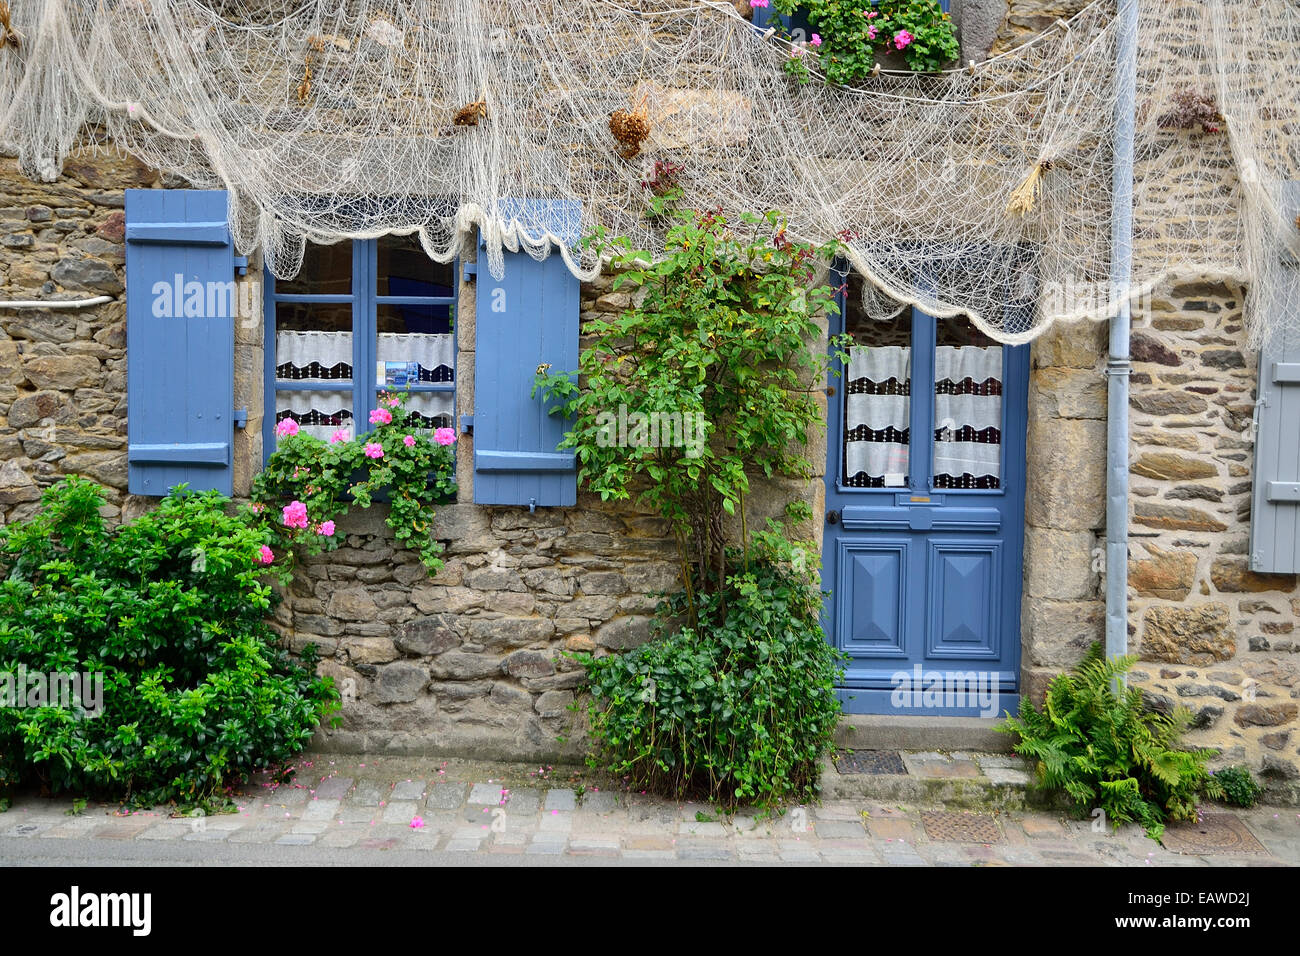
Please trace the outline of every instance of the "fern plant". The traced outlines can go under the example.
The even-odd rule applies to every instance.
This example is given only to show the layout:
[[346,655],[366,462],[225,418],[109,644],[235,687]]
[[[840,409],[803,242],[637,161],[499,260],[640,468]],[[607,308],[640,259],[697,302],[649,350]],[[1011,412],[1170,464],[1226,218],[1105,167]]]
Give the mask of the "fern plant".
[[1178,742],[1192,720],[1190,712],[1180,707],[1167,714],[1145,708],[1140,690],[1122,686],[1122,678],[1138,659],[1130,655],[1106,660],[1100,644],[1094,644],[1073,673],[1059,675],[1049,685],[1041,711],[1023,699],[1018,717],[1009,717],[997,730],[1019,736],[1015,752],[1034,759],[1039,788],[1065,791],[1081,817],[1099,807],[1114,827],[1126,822],[1140,823],[1152,839],[1160,839],[1167,821],[1195,819],[1199,795],[1221,796],[1222,787],[1205,767],[1214,751],[1181,749]]

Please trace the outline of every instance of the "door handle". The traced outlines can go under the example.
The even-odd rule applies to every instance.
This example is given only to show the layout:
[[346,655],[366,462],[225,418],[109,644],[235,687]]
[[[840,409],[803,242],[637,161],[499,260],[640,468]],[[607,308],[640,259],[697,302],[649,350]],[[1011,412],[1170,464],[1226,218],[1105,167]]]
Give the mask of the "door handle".
[[834,525],[838,523],[840,519],[840,511],[832,509],[827,511],[826,516],[826,520],[828,524]]

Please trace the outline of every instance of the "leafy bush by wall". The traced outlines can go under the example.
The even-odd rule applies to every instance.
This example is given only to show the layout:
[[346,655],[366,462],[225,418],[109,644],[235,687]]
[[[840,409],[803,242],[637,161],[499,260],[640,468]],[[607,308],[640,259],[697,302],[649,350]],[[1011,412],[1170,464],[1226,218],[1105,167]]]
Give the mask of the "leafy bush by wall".
[[1249,768],[1243,765],[1234,765],[1211,773],[1223,791],[1221,799],[1226,803],[1247,808],[1255,806],[1262,792],[1262,788],[1255,779]]
[[686,611],[684,594],[661,604],[657,622],[662,636],[629,653],[598,658],[580,654],[590,679],[589,726],[598,748],[588,762],[628,778],[633,787],[684,797],[714,798],[724,805],[807,799],[816,795],[820,759],[831,744],[841,708],[833,687],[842,677],[834,649],[826,642],[818,620],[822,601],[815,574],[802,561],[802,551],[785,540],[783,530],[774,528],[754,535],[755,552],[748,570],[738,569],[723,592],[699,596],[698,625],[675,630]]
[[[538,370],[537,389],[576,420],[561,446],[575,448],[580,483],[606,500],[635,499],[667,520],[678,542],[683,593],[662,603],[657,614],[657,640],[621,657],[578,656],[587,669],[592,695],[588,710],[595,749],[591,762],[657,792],[706,797],[728,805],[811,796],[839,714],[837,658],[821,632],[817,547],[811,542],[793,543],[780,523],[751,535],[747,513],[750,475],[810,477],[816,473],[804,453],[810,432],[825,425],[815,394],[829,369],[818,318],[837,309],[830,265],[839,243],[816,246],[792,240],[779,211],[728,219],[718,210],[681,210],[674,184],[678,169],[656,168],[655,215],[668,223],[663,256],[657,259],[623,238],[589,240],[621,270],[613,286],[637,290],[621,316],[585,323],[590,341],[576,370]],[[648,439],[635,428],[623,437],[610,424],[615,414],[631,421],[681,423],[668,433],[683,440]],[[739,518],[739,547],[728,547],[726,517]],[[811,507],[797,502],[786,514],[794,522],[811,520]]]
[[102,697],[97,713],[87,712],[85,693],[77,706],[0,706],[0,787],[35,780],[52,790],[149,802],[204,802],[255,770],[281,763],[304,747],[319,723],[338,707],[331,682],[312,673],[312,651],[298,665],[273,646],[276,636],[266,623],[273,592],[259,580],[265,532],[254,529],[250,515],[234,512],[221,494],[176,491],[135,522],[110,530],[98,513],[105,500],[98,485],[72,477],[46,491],[38,514],[0,530],[0,672],[102,674]]

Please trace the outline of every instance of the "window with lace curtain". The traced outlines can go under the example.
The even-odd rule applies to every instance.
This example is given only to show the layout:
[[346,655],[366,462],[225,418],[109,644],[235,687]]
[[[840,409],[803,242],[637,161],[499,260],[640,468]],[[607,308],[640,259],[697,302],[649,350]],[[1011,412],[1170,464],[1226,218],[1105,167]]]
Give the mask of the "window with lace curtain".
[[264,445],[267,456],[275,449],[275,423],[292,416],[303,431],[328,441],[340,429],[351,437],[369,430],[368,414],[382,391],[410,392],[406,407],[415,413],[415,421],[426,428],[455,427],[457,263],[435,263],[424,252],[416,235],[373,238],[326,245],[308,244],[300,273],[288,281],[266,275],[267,387],[267,419]]

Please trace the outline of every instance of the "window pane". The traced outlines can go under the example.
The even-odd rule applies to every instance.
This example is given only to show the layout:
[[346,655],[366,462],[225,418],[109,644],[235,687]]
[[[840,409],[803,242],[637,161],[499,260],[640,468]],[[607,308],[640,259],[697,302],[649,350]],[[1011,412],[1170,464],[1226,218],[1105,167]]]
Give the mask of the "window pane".
[[935,402],[934,487],[956,489],[995,489],[1000,487],[1002,411],[1002,346],[985,336],[965,318],[938,319],[935,360]]
[[[455,295],[455,263],[435,263],[424,251],[417,234],[406,236],[385,235],[377,239],[377,293],[381,295],[408,296],[447,297]],[[384,329],[380,330],[391,331],[446,331],[449,329],[413,328],[400,328]],[[412,322],[422,317],[414,315],[405,315],[399,317]]]
[[276,331],[339,331],[350,332],[352,327],[352,305],[348,303],[335,304],[315,303],[285,303],[281,302],[276,304]]
[[455,353],[454,335],[446,334],[402,334],[381,332],[378,336],[376,383],[381,387],[404,389],[407,385],[454,381]]
[[377,306],[377,328],[380,333],[405,333],[446,334],[452,332],[455,307],[451,303],[440,304],[400,305],[390,305],[386,304]]
[[353,339],[351,329],[351,305],[298,305],[278,303],[276,318],[276,377],[283,380],[326,381],[347,381],[353,378]]
[[276,279],[276,291],[283,294],[351,294],[352,246],[350,239],[330,245],[307,243],[302,268],[294,279]]
[[845,301],[845,330],[852,338],[848,367],[842,380],[844,395],[844,484],[855,488],[907,487],[909,471],[911,364],[911,309],[906,309],[896,318],[881,321],[868,318],[861,305],[861,277],[851,275]]
[[410,393],[405,407],[412,413],[410,421],[413,426],[427,428],[454,427],[454,393],[448,391]]
[[276,423],[291,416],[300,425],[300,433],[310,434],[328,442],[337,430],[342,429],[351,437],[355,432],[353,417],[351,391],[276,391]]

